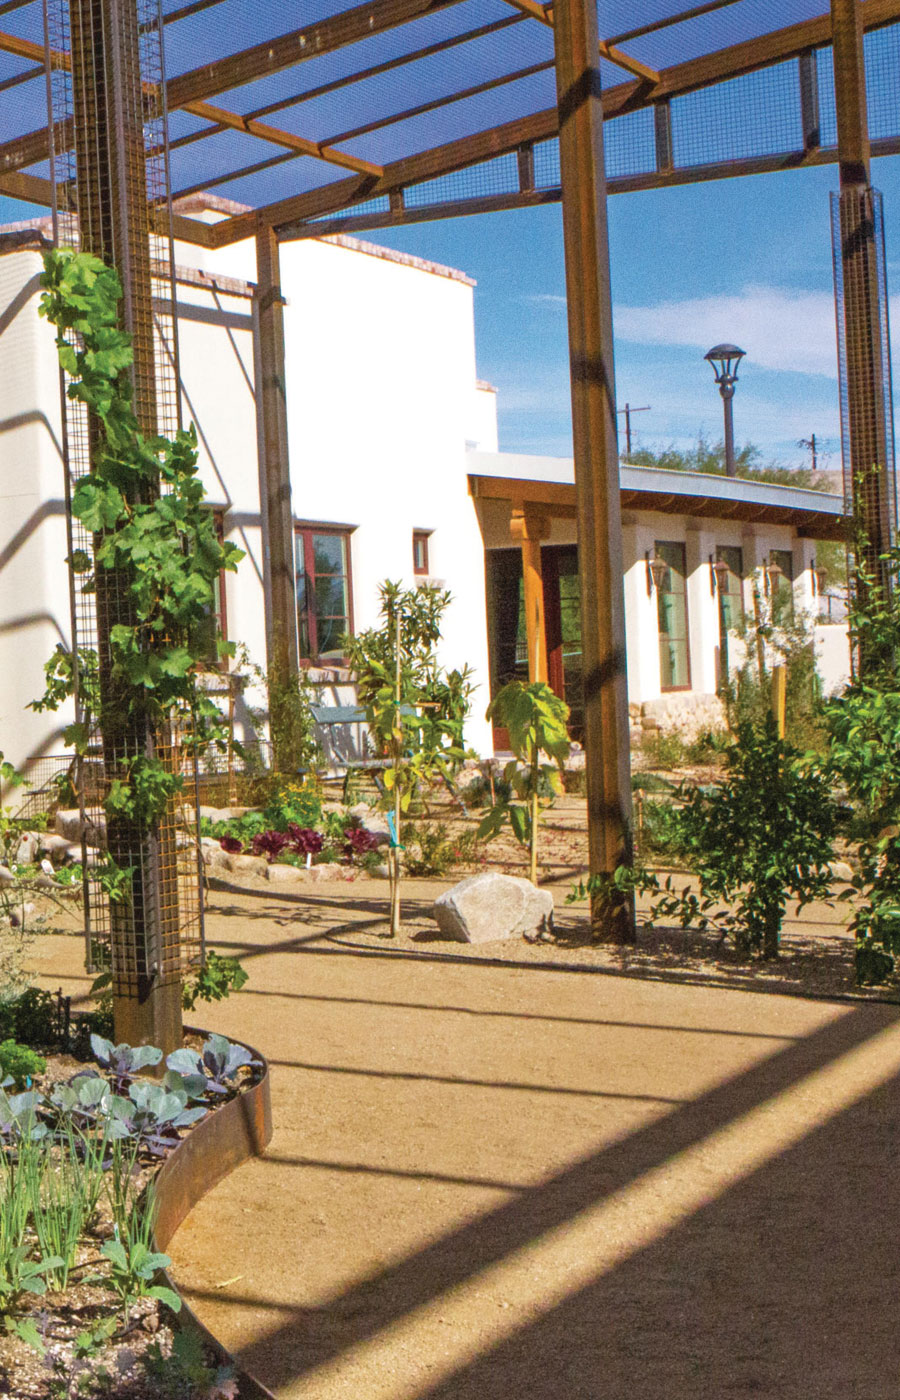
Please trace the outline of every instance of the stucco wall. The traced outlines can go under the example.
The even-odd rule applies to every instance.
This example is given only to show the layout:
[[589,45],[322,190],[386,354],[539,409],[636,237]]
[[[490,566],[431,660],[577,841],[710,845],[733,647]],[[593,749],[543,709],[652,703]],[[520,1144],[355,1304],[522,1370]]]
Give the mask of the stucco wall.
[[70,618],[62,461],[61,457],[59,380],[52,331],[38,316],[40,252],[28,250],[0,256],[0,746],[8,759],[20,767],[28,756],[62,752],[61,731],[73,716],[64,711],[56,715],[39,715],[25,708],[28,701],[44,693],[43,666],[58,642],[70,643]]

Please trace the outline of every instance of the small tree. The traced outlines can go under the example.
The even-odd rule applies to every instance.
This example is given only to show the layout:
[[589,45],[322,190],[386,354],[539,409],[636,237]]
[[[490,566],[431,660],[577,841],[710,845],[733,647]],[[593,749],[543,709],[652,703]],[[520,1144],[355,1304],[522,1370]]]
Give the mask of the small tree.
[[726,775],[720,787],[679,789],[683,805],[676,822],[680,854],[699,882],[699,895],[688,886],[678,890],[671,875],[662,884],[657,875],[644,869],[621,867],[613,876],[593,877],[572,891],[572,899],[594,894],[642,892],[653,896],[648,923],[677,919],[683,927],[713,928],[732,938],[741,957],[757,951],[766,959],[777,959],[782,924],[788,901],[796,901],[799,906],[829,896],[835,813],[826,777],[812,760],[778,736],[775,719],[769,713],[760,725],[748,721],[740,725],[735,743],[725,751]]
[[[530,879],[537,884],[537,842],[541,802],[552,799],[562,788],[559,774],[571,749],[567,728],[569,708],[544,682],[523,683],[514,680],[502,688],[489,706],[486,717],[507,730],[515,758],[506,765],[503,778],[511,787],[514,797],[491,808],[479,826],[479,836],[494,837],[508,820],[517,841],[530,849]],[[541,762],[542,754],[552,759],[552,763]]]
[[405,591],[399,584],[387,581],[380,586],[381,626],[344,639],[349,665],[357,685],[359,701],[365,707],[370,739],[378,756],[385,761],[380,807],[387,813],[391,837],[389,868],[391,884],[391,936],[400,928],[400,822],[422,785],[440,775],[450,786],[465,756],[463,730],[473,688],[468,667],[447,672],[438,662],[436,651],[442,617],[451,601],[451,593],[428,586]]

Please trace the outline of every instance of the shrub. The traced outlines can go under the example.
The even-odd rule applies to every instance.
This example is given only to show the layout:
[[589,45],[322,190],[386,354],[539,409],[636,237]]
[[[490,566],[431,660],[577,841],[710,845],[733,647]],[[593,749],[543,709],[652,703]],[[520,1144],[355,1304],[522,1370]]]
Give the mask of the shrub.
[[686,749],[684,741],[677,732],[657,730],[644,734],[642,741],[642,750],[653,767],[667,771],[672,770],[684,764],[686,757]]
[[649,922],[678,919],[683,927],[714,928],[733,939],[740,956],[759,951],[765,958],[777,958],[781,926],[789,899],[799,905],[829,896],[835,811],[824,774],[790,744],[779,738],[773,716],[768,715],[763,725],[741,724],[734,744],[726,753],[726,774],[720,786],[678,789],[684,804],[675,823],[688,866],[699,878],[699,896],[686,886],[679,894],[669,876],[664,885],[648,870],[622,867],[611,877],[594,877],[576,888],[572,897],[643,892],[654,896]]
[[187,1010],[193,1010],[198,1001],[210,1002],[224,1000],[234,991],[238,991],[248,982],[248,975],[237,958],[220,955],[211,950],[207,953],[205,963],[182,988],[182,1007]]
[[14,1039],[8,1039],[0,1043],[0,1082],[10,1077],[16,1090],[25,1087],[35,1078],[42,1074],[46,1068],[46,1060],[29,1047],[19,1044]]
[[316,777],[311,775],[303,780],[276,775],[273,779],[268,800],[262,812],[262,819],[266,827],[283,832],[292,824],[300,828],[314,828],[320,823],[322,816],[322,804],[321,785]]
[[60,1024],[60,1008],[56,996],[47,990],[30,987],[16,997],[0,1002],[0,1039],[14,1038],[20,1045],[37,1046],[50,1046],[58,1044],[62,1040],[63,1028]]

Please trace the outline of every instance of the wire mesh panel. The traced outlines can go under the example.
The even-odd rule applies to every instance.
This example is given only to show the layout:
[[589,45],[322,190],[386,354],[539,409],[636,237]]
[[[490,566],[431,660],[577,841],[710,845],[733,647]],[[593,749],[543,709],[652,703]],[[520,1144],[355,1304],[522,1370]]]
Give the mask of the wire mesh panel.
[[896,538],[898,509],[894,437],[892,380],[882,195],[876,190],[850,188],[831,199],[844,491],[849,508],[854,505],[876,554]]
[[[81,814],[88,967],[111,959],[116,994],[136,997],[148,981],[178,981],[183,966],[202,960],[204,940],[197,823],[194,749],[189,734],[170,726],[151,732],[138,722],[100,729],[97,711],[100,694],[109,701],[116,686],[110,670],[109,635],[116,623],[133,624],[127,577],[115,570],[94,568],[95,551],[100,542],[71,513],[71,496],[79,480],[89,472],[98,433],[83,404],[68,397],[65,376],[61,376],[64,450],[77,720],[87,723],[91,736],[86,755],[75,758],[73,777]],[[118,268],[123,286],[123,318],[134,344],[133,403],[143,432],[173,434],[180,425],[180,397],[161,15],[158,0],[43,0],[54,240],[58,245],[84,247]],[[107,826],[103,806],[113,780],[126,776],[132,756],[151,751],[185,779],[183,789],[149,838],[119,819]],[[131,873],[126,888],[113,881],[92,841],[101,844],[116,866]]]

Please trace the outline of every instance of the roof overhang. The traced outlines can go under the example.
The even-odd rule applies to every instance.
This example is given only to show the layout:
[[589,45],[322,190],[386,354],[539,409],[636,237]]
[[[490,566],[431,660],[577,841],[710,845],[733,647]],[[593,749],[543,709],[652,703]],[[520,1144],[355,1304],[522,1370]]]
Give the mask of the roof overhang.
[[[842,495],[739,478],[645,468],[623,465],[620,469],[621,508],[788,527],[802,537],[837,540],[846,539],[848,522]],[[539,507],[542,513],[552,518],[575,519],[577,514],[574,481],[568,481],[469,473],[469,493],[477,500],[497,500],[509,503],[511,508]]]

